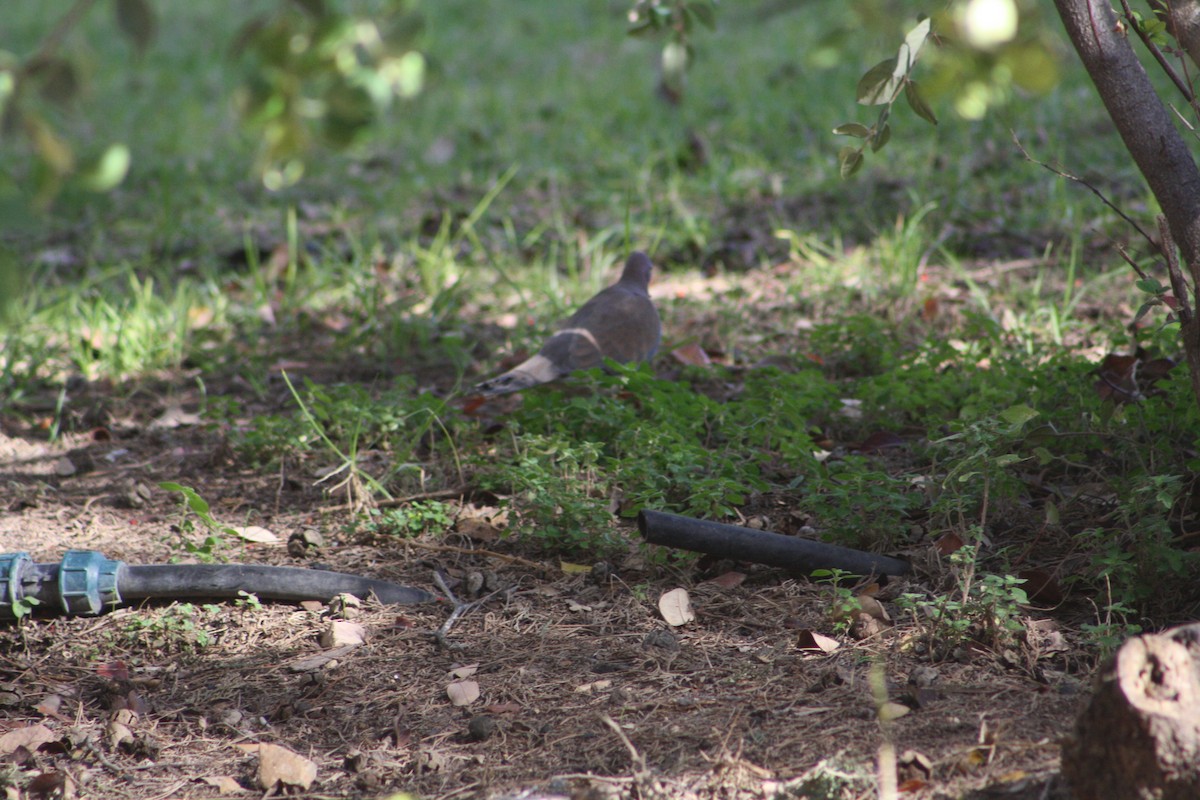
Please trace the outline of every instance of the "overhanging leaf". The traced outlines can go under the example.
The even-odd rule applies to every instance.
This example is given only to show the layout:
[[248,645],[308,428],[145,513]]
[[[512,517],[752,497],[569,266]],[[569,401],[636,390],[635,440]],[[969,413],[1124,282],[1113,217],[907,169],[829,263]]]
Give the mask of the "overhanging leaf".
[[919,92],[917,82],[913,80],[908,80],[905,85],[904,94],[906,100],[908,104],[917,115],[934,125],[938,123],[936,116]]
[[157,31],[157,18],[153,6],[146,0],[116,0],[115,10],[117,22],[120,29],[132,42],[139,51],[144,51],[153,40]]
[[861,168],[863,161],[863,153],[861,148],[856,148],[848,146],[843,148],[839,151],[840,175],[843,179],[851,177]]
[[868,138],[871,134],[871,130],[867,126],[857,123],[845,123],[838,126],[833,129],[833,133],[839,135],[846,135],[864,139]]
[[900,80],[893,75],[896,64],[896,58],[890,58],[880,62],[868,70],[860,79],[856,88],[856,94],[857,102],[864,105],[876,105],[890,102],[895,94]]

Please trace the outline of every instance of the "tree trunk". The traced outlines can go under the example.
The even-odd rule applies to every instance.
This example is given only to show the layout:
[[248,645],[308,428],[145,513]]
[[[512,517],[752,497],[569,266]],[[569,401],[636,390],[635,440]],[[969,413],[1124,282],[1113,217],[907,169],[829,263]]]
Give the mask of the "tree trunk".
[[1190,624],[1158,634],[1139,637],[1126,642],[1109,665],[1097,677],[1095,691],[1089,705],[1078,718],[1074,736],[1063,745],[1062,770],[1078,800],[1106,800],[1111,797],[1132,800],[1195,800],[1200,797],[1200,624]]
[[1108,0],[1054,0],[1068,34],[1127,148],[1163,210],[1172,236],[1190,272],[1193,290],[1190,298],[1181,286],[1174,286],[1180,305],[1181,332],[1196,402],[1200,406],[1200,319],[1191,312],[1196,306],[1195,288],[1200,282],[1200,173],[1183,139],[1174,126],[1170,113],[1155,92]]

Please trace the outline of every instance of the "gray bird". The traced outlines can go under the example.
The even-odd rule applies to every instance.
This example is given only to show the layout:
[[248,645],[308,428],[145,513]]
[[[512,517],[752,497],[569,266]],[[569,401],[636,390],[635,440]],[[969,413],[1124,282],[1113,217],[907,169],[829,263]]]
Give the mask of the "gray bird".
[[619,280],[590,299],[565,321],[534,356],[504,374],[476,385],[475,391],[485,397],[506,394],[558,379],[574,371],[601,366],[606,357],[621,363],[649,360],[657,350],[661,339],[661,325],[658,313],[648,294],[652,265],[647,255],[637,250],[630,255]]

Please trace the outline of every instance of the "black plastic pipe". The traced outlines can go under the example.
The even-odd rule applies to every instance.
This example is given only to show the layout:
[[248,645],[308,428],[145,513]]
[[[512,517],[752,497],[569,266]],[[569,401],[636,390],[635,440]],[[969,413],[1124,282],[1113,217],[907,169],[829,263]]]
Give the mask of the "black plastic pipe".
[[650,543],[709,554],[717,557],[754,562],[809,573],[817,569],[838,569],[857,575],[904,575],[912,569],[908,561],[781,534],[643,509],[637,519],[639,531],[645,540]]
[[384,604],[409,604],[425,602],[436,599],[434,595],[418,589],[360,576],[323,570],[292,567],[233,564],[202,565],[124,565],[119,569],[117,587],[125,600],[153,598],[239,598],[239,591],[254,594],[261,600],[292,602],[315,600],[326,602],[339,594],[346,593],[364,599],[373,594]]

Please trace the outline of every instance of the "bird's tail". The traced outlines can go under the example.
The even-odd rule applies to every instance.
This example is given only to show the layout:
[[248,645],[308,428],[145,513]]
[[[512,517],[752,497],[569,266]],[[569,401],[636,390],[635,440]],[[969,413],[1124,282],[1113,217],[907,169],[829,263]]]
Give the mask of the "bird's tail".
[[561,373],[556,369],[551,361],[541,354],[537,354],[505,373],[476,385],[473,391],[478,395],[486,397],[498,396],[526,389],[561,377]]

